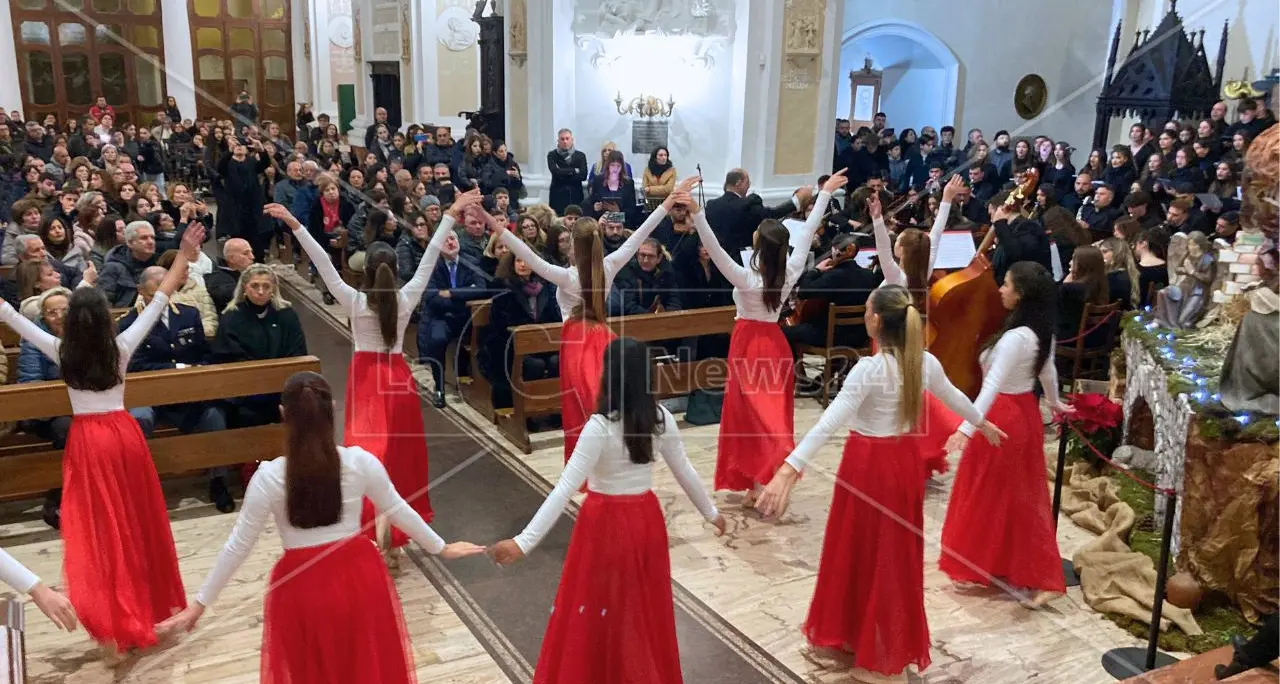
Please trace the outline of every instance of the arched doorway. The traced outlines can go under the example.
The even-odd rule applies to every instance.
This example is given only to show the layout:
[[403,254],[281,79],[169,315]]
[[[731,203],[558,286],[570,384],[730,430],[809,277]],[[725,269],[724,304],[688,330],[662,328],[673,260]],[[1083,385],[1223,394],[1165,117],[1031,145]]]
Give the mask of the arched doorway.
[[874,68],[883,72],[879,109],[887,114],[889,125],[899,131],[908,127],[918,130],[927,124],[938,128],[956,123],[959,82],[959,64],[953,52],[935,36],[917,25],[901,21],[875,21],[859,25],[845,32],[842,42],[840,65],[843,80],[837,99],[836,117],[849,118],[852,96],[848,81],[848,72],[862,70],[867,57],[871,58]]

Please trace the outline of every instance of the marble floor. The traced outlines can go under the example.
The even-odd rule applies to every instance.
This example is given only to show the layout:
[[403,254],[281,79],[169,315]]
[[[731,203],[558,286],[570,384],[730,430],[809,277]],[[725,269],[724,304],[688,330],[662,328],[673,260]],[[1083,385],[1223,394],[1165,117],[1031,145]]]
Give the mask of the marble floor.
[[[655,488],[667,514],[678,610],[707,613],[705,620],[745,641],[742,650],[762,653],[786,671],[743,683],[780,681],[822,683],[855,681],[847,672],[827,669],[807,656],[799,629],[810,601],[841,444],[827,444],[795,491],[789,512],[778,522],[762,521],[726,494],[716,499],[729,521],[729,534],[717,539],[691,506],[665,467],[657,466]],[[931,483],[926,500],[926,603],[933,639],[932,666],[911,682],[985,684],[1104,684],[1113,680],[1099,666],[1103,651],[1140,642],[1090,610],[1075,587],[1044,611],[1030,612],[1002,592],[966,592],[953,587],[936,568],[939,536],[952,476],[947,474]],[[256,682],[261,634],[262,585],[280,550],[274,530],[269,528],[198,630],[175,646],[141,655],[112,670],[102,665],[85,633],[60,634],[33,608],[26,611],[29,680],[32,684],[122,682]],[[452,584],[443,584],[421,564],[405,563],[396,575],[420,681],[465,684],[526,682],[527,674],[499,664],[493,633],[460,607]],[[235,519],[219,514],[204,500],[199,480],[175,480],[166,484],[184,581],[193,592],[211,566]],[[455,397],[446,411],[431,420],[449,423],[449,432],[480,442],[494,462],[518,473],[534,490],[548,491],[563,468],[560,432],[534,434],[534,453],[526,456],[505,443],[484,420]],[[59,577],[60,541],[38,520],[38,502],[0,506],[0,544],[43,577]],[[709,485],[714,467],[717,426],[681,427],[694,467]],[[328,314],[334,331],[343,326],[335,307],[321,307],[315,289],[287,275],[293,299],[317,314]],[[1066,557],[1092,536],[1062,517],[1058,542]],[[796,430],[803,431],[816,421],[821,409],[814,400],[797,400]],[[516,594],[514,599],[545,607],[552,597]],[[505,512],[512,520],[525,520],[534,513],[530,510]],[[467,478],[464,467],[452,477]],[[682,648],[686,659],[699,656]]]

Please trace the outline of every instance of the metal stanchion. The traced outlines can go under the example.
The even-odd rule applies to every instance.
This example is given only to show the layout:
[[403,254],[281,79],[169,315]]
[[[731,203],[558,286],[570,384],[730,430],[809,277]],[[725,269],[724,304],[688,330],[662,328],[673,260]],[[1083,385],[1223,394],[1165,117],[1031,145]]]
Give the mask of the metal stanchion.
[[[1059,427],[1058,457],[1056,467],[1055,484],[1053,493],[1052,512],[1052,521],[1056,532],[1061,503],[1062,490],[1064,482],[1068,435],[1068,425],[1064,422]],[[1080,582],[1079,578],[1070,559],[1060,559],[1066,587],[1079,586]]]
[[22,684],[26,682],[25,659],[25,643],[24,604],[21,599],[0,599],[0,681],[9,684]]
[[1158,650],[1158,641],[1171,552],[1171,544],[1175,521],[1177,499],[1175,491],[1163,491],[1166,501],[1160,559],[1156,568],[1157,576],[1147,648],[1133,647],[1113,649],[1103,655],[1102,665],[1107,672],[1117,679],[1125,679],[1179,662],[1177,658]]

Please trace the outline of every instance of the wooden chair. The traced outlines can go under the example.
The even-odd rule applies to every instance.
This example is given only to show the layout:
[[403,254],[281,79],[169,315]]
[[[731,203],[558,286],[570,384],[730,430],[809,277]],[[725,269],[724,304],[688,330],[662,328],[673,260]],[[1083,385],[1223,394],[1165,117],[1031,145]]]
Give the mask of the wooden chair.
[[[314,355],[290,358],[222,364],[128,374],[125,396],[126,409],[278,393],[287,378],[300,371],[320,372],[320,362]],[[285,434],[283,425],[276,424],[196,434],[182,434],[172,428],[159,428],[148,443],[159,475],[173,475],[273,458],[283,452]],[[30,498],[60,486],[62,478],[62,451],[30,436],[18,434],[0,441],[0,500]],[[0,424],[72,414],[65,384],[60,381],[50,381],[0,386]]]
[[838,306],[833,305],[828,307],[828,315],[825,344],[821,346],[809,345],[798,345],[798,350],[802,355],[809,354],[824,357],[821,403],[825,408],[829,403],[833,359],[843,359],[854,363],[861,356],[870,354],[870,347],[857,349],[836,345],[835,336],[838,327],[858,325],[865,326],[866,305]]
[[[1070,372],[1064,380],[1069,384],[1073,384],[1078,379],[1106,380],[1109,373],[1111,352],[1114,347],[1119,327],[1119,315],[1123,309],[1120,301],[1104,305],[1086,304],[1078,328],[1076,336],[1070,340],[1060,341],[1056,347],[1056,356],[1064,365],[1059,365],[1059,369],[1070,367]],[[1104,331],[1105,341],[1100,344],[1089,346],[1086,339],[1099,326]]]
[[479,351],[483,342],[484,329],[490,324],[491,299],[468,301],[470,332],[457,342],[462,351],[469,355],[469,376],[457,376],[459,392],[466,403],[492,423],[496,417],[492,397],[492,385],[480,370],[478,360]]
[[335,260],[340,274],[344,281],[353,287],[358,287],[362,279],[362,274],[351,269],[348,264],[347,253],[348,240],[349,240],[347,228],[338,228],[337,244],[329,249],[335,256]]

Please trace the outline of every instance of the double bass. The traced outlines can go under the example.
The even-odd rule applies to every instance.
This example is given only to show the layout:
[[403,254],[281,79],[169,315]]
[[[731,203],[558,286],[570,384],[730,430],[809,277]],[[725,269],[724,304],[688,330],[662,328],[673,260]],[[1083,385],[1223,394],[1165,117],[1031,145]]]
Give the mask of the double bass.
[[[1006,315],[987,254],[993,245],[995,237],[994,227],[990,225],[972,261],[966,268],[943,277],[934,283],[929,290],[926,342],[928,350],[939,360],[952,384],[973,399],[981,389],[982,373],[979,361],[979,350],[983,342],[998,331]],[[1028,198],[1034,198],[1039,179],[1038,170],[1030,169],[1022,183],[1011,193],[1005,203],[1006,207],[1019,209]]]

